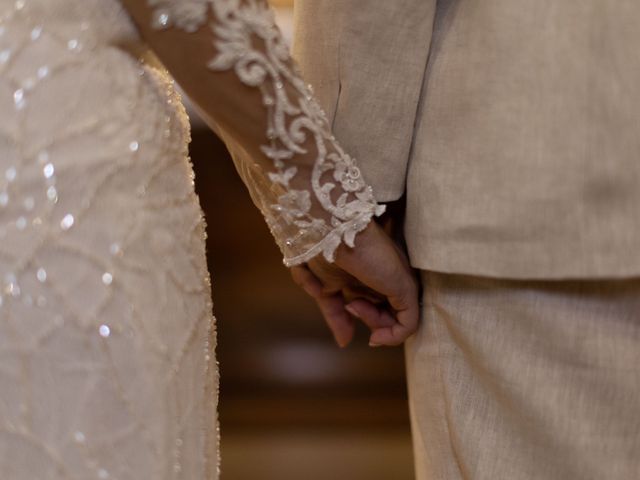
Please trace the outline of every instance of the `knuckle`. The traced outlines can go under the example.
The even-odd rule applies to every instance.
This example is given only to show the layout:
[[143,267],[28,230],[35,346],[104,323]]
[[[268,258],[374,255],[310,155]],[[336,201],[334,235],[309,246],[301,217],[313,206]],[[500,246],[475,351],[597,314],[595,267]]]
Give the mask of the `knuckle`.
[[298,285],[302,285],[302,275],[299,269],[295,268],[290,269],[290,274],[294,283]]

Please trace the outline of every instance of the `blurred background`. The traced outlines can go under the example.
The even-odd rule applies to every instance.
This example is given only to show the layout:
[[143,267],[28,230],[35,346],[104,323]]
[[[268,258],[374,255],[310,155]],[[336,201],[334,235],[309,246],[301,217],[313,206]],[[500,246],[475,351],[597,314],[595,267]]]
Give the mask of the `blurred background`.
[[[251,202],[222,143],[200,123],[194,120],[192,154],[196,177],[196,186],[207,218],[209,263],[213,284],[214,312],[218,320],[218,357],[221,368],[221,391],[220,416],[222,437],[222,478],[228,480],[301,480],[408,480],[413,478],[412,458],[402,349],[369,349],[365,329],[359,330],[355,344],[341,351],[334,343],[313,303],[294,285],[262,218]],[[291,38],[292,0],[273,0],[278,19],[287,37]]]

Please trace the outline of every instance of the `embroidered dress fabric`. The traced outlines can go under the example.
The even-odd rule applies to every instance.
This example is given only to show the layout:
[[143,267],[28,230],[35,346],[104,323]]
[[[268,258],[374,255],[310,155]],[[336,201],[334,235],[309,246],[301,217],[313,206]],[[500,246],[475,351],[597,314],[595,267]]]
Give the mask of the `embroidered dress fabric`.
[[[380,215],[385,209],[376,203],[370,186],[366,184],[356,163],[339,145],[332,134],[326,117],[314,99],[311,91],[298,74],[291,60],[288,47],[276,25],[270,7],[263,0],[147,0],[152,12],[152,26],[160,30],[173,28],[210,37],[211,51],[207,66],[211,72],[233,71],[237,75],[211,78],[210,88],[224,91],[230,102],[223,108],[235,111],[235,121],[224,122],[218,112],[204,112],[230,147],[239,171],[255,202],[262,212],[284,255],[284,263],[289,266],[303,263],[321,253],[331,262],[341,242],[353,247],[355,235],[364,229],[375,215]],[[256,109],[264,110],[260,130],[245,128],[244,117],[252,118]],[[246,100],[246,86],[260,90],[262,106]],[[252,146],[260,146],[259,151],[250,152]]]

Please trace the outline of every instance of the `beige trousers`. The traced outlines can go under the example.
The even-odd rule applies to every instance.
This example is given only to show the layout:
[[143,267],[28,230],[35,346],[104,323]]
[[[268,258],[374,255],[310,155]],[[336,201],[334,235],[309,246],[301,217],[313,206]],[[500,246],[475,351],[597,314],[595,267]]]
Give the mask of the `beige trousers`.
[[423,272],[424,292],[423,322],[418,333],[408,344],[406,351],[417,480],[583,480],[640,480],[640,279],[615,281],[510,281]]

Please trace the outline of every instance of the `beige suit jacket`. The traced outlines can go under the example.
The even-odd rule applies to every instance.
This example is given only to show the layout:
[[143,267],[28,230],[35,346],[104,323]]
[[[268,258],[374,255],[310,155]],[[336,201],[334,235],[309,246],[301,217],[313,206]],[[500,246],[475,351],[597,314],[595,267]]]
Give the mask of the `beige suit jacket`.
[[297,31],[295,52],[305,77],[312,85],[333,122],[335,133],[346,149],[359,160],[380,201],[391,201],[407,194],[406,235],[413,265],[421,269],[512,278],[588,278],[636,276],[640,274],[640,24],[640,2],[634,0],[343,0],[296,0]]

